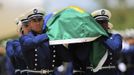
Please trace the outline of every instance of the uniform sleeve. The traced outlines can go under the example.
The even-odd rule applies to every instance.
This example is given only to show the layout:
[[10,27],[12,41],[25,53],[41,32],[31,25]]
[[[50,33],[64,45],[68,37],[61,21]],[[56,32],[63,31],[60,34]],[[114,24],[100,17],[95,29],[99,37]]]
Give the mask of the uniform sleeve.
[[21,46],[19,41],[18,40],[14,40],[13,47],[14,45],[14,51],[15,51],[14,55],[19,56],[20,56],[21,52]]
[[23,36],[21,37],[21,41],[20,41],[22,45],[29,48],[32,47],[33,48],[41,44],[46,41],[48,41],[48,37],[47,34],[40,34],[42,35],[38,35],[33,37],[27,36],[29,35]]
[[13,57],[14,53],[13,46],[13,40],[12,42],[11,40],[7,42],[6,45],[6,53],[8,57]]
[[51,14],[46,15],[44,18],[43,30],[46,31],[47,25],[48,20],[53,16],[53,13],[49,13]]
[[118,34],[112,34],[111,37],[107,38],[104,42],[105,45],[109,48],[111,49],[109,50],[116,51],[120,51],[122,48],[122,37]]

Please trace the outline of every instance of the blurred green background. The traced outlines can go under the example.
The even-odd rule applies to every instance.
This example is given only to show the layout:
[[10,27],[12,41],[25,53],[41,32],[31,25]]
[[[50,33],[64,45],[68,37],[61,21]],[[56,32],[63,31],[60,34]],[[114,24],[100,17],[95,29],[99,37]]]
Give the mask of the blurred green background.
[[117,10],[111,9],[112,11],[112,15],[113,15],[111,19],[111,24],[112,22],[114,24],[114,28],[113,29],[119,30],[123,30],[131,28],[134,28],[134,9],[115,9]]
[[134,4],[133,6],[134,0],[97,0],[95,1],[99,1],[99,2],[102,6],[103,7],[110,10],[112,12],[111,23],[113,23],[114,27],[113,29],[118,30],[123,30],[127,29],[134,28]]

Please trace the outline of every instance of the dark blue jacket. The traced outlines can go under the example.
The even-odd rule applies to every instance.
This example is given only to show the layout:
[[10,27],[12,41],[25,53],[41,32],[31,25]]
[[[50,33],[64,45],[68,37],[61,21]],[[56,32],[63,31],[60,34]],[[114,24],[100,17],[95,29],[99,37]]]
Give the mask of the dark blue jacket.
[[[122,47],[122,37],[118,34],[111,34],[111,36],[109,37],[103,37],[103,36],[100,38],[99,39],[100,43],[104,44],[104,45],[106,48],[108,52],[108,56],[102,67],[112,66],[116,66],[117,64],[118,59],[119,59]],[[118,68],[112,69],[108,68],[110,69],[104,69],[97,71],[99,72],[93,73],[96,75],[118,75],[120,72],[116,69]]]
[[[88,67],[90,66],[91,68],[89,59],[90,53],[90,51],[93,49],[92,44],[94,42],[86,42],[88,43],[84,43],[70,44],[69,47],[70,52],[71,50],[72,56],[73,60],[72,58],[74,65],[73,63],[74,69],[79,70],[83,70],[86,72],[84,73],[88,73],[85,71],[87,71],[87,67]],[[103,64],[106,66],[115,65],[114,63],[115,59],[114,58],[114,54],[111,53],[115,53],[121,51],[122,43],[122,37],[118,34],[114,34],[109,37],[105,37],[103,36],[95,40],[96,41],[100,42],[100,43],[104,44],[104,46],[108,49],[109,49],[108,55],[108,59],[105,61],[107,62]],[[90,72],[89,71],[91,71],[90,68],[88,71],[89,73],[92,73]]]
[[32,31],[27,35],[23,35],[25,36],[20,37],[21,47],[22,45],[22,50],[24,57],[24,59],[29,69],[34,70],[49,69],[50,69],[51,65],[51,52],[49,48],[48,37],[45,33],[41,34],[36,34],[36,33]]
[[122,48],[122,39],[121,35],[117,34],[112,34],[112,35],[104,40],[103,41],[103,42],[106,47],[114,52],[120,52]]
[[[56,57],[51,58],[54,59],[52,60],[56,62],[53,62],[54,67],[57,67],[64,64],[64,61],[66,63],[65,67],[66,66],[65,68],[66,70],[63,71],[65,72],[59,72],[57,68],[55,68],[54,75],[72,75],[72,68],[73,70],[72,66],[73,68],[72,64],[69,51],[67,48],[60,44],[61,45],[51,45],[50,48],[52,52],[52,55]],[[55,13],[51,13],[47,15],[43,18],[46,19],[44,21],[43,30],[46,30],[48,28],[46,26],[48,21],[54,14]]]
[[[21,70],[26,69],[26,65],[24,61],[24,57],[23,56],[22,51],[19,40],[11,40],[7,42],[6,49],[7,56],[9,57],[15,69],[20,69]],[[16,72],[16,74],[17,74],[17,73]]]

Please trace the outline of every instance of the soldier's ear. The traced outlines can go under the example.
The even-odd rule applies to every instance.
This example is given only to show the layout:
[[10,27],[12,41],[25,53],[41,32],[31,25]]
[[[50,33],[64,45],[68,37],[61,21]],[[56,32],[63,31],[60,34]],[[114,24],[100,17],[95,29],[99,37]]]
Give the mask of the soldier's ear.
[[113,24],[109,22],[108,23],[108,28],[111,29],[113,28]]

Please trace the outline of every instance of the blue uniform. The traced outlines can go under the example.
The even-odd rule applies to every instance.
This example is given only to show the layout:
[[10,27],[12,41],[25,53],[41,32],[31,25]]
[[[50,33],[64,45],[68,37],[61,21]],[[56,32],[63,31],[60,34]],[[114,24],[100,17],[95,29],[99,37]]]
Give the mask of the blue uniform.
[[[66,69],[65,70],[60,72],[59,70],[58,72],[58,68],[56,68],[55,73],[54,71],[55,75],[72,75],[73,73],[73,69],[71,57],[70,58],[71,54],[70,52],[65,46],[61,45],[51,45],[50,48],[53,52],[52,56],[53,54],[53,61],[56,61],[54,62],[53,63],[54,67],[60,67],[58,66],[64,65],[62,66]],[[66,65],[63,64],[67,63],[66,64]],[[66,67],[65,68],[65,66],[66,66]]]
[[[20,36],[21,47],[22,45],[22,50],[24,57],[24,59],[27,65],[29,70],[33,70],[38,71],[44,70],[48,69],[46,70],[51,70],[52,68],[51,52],[49,48],[48,37],[45,33],[43,34],[38,34],[33,31],[30,32],[30,33],[21,37]],[[30,75],[34,75],[34,73],[29,73]],[[39,74],[38,74],[36,75],[41,75]]]
[[[103,37],[105,38],[101,37],[103,38],[99,38],[99,40],[103,45],[104,43],[104,45],[108,50],[108,56],[105,62],[102,67],[107,67],[111,66],[111,68],[105,68],[101,70],[100,70],[97,72],[92,74],[97,75],[119,75],[120,73],[116,67],[118,58],[119,58],[119,55],[121,51],[122,47],[122,37],[118,34],[111,34],[111,36],[107,38]],[[115,68],[112,68],[113,67]]]
[[7,73],[8,71],[11,75],[15,75],[15,66],[17,70],[18,69],[15,64],[14,62],[15,62],[14,58],[15,59],[14,55],[13,44],[12,46],[12,41],[8,41],[6,45],[6,54],[7,56],[6,55],[7,59],[6,67],[7,65],[6,69],[7,67]]
[[120,52],[122,48],[122,37],[118,34],[112,34],[111,37],[107,38],[109,39],[104,40],[104,45],[113,52]]
[[128,43],[124,42],[123,43],[122,54],[122,58],[120,58],[124,60],[123,61],[127,66],[127,71],[123,73],[126,75],[134,75],[134,66],[133,68],[134,64],[134,60],[133,62],[134,54],[134,45],[129,45]]
[[74,68],[73,68],[75,72],[74,73],[73,75],[91,75],[91,69],[86,69],[89,67],[90,67],[89,55],[90,51],[92,48],[92,43],[91,42],[87,42],[85,43],[81,43],[69,44],[69,46],[68,46],[72,57],[73,65]]
[[15,70],[9,57],[7,55],[6,58],[6,64],[5,62],[6,66],[7,75],[15,75]]
[[51,13],[49,14],[44,17],[44,21],[43,30],[46,29],[46,25],[48,21],[53,15],[53,13]]
[[[50,48],[52,52],[53,58],[52,57],[53,61],[56,61],[51,63],[53,63],[53,67],[57,67],[64,64],[63,62],[66,62],[66,67],[63,67],[67,69],[63,71],[65,72],[63,73],[64,72],[59,72],[57,68],[55,68],[54,74],[57,75],[64,75],[62,74],[67,75],[72,75],[73,71],[72,73],[73,69],[72,62],[70,55],[71,56],[69,51],[65,46],[61,45],[50,45]],[[48,21],[48,20],[55,14],[51,13],[47,15],[46,15],[44,19],[45,19],[44,22],[43,29],[45,30],[46,29],[46,25]]]
[[22,53],[20,44],[18,40],[10,40],[12,41],[8,41],[6,47],[7,56],[9,57],[13,65],[15,70],[15,74],[18,75],[26,75],[26,74],[21,73],[23,74],[21,74],[20,70],[26,69],[26,65],[23,58],[23,54]]
[[[92,69],[88,67],[92,67],[89,60],[90,52],[91,49],[92,51],[92,43],[94,42],[88,42],[86,43],[70,44],[69,47],[71,50],[70,50],[72,54],[73,58],[74,65],[74,69],[77,70],[82,71],[79,73],[74,73],[77,75],[108,75],[106,74],[110,75],[108,74],[113,75],[117,75],[117,69],[103,69],[95,73],[94,73],[91,71]],[[116,57],[117,55],[116,53],[120,52],[122,47],[122,37],[118,34],[113,34],[112,36],[108,38],[109,37],[103,37],[103,36],[95,40],[95,41],[99,41],[102,44],[108,49],[109,49],[108,52],[108,57],[106,61],[103,66],[116,66],[116,61],[117,61]]]
[[44,19],[43,30],[46,31],[47,27],[47,23],[50,18],[55,14],[51,13],[47,15],[44,17]]

